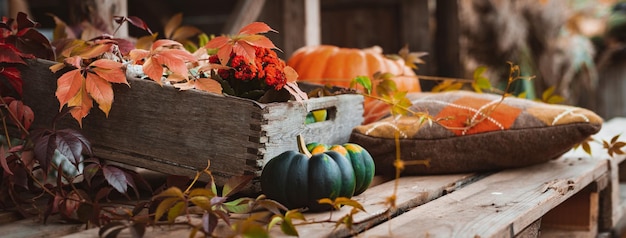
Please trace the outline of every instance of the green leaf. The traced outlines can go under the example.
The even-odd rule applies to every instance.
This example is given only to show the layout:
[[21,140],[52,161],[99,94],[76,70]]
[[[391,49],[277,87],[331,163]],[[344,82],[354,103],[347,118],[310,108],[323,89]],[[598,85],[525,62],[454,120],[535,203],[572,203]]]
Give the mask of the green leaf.
[[292,236],[299,236],[299,235],[297,230],[291,221],[287,221],[286,219],[280,224],[281,230],[282,232],[287,235]]
[[269,234],[268,233],[263,227],[256,223],[250,222],[246,222],[242,224],[242,234],[244,238],[269,238]]
[[355,85],[361,85],[365,90],[368,95],[370,95],[372,91],[372,83],[370,78],[366,76],[357,76],[350,84],[350,88],[354,88]]
[[304,220],[305,220],[304,215],[300,212],[297,210],[290,210],[285,213],[285,214],[283,222],[281,224],[281,229],[285,234],[294,236],[298,236],[298,233],[293,223],[293,219]]
[[389,79],[384,79],[378,84],[376,88],[376,92],[377,94],[382,96],[385,95],[390,95],[397,91],[398,91],[396,83],[393,80]]
[[240,198],[229,202],[223,203],[223,204],[228,211],[232,213],[236,213],[240,214],[245,213],[250,211],[250,198],[247,198],[243,197],[245,198]]

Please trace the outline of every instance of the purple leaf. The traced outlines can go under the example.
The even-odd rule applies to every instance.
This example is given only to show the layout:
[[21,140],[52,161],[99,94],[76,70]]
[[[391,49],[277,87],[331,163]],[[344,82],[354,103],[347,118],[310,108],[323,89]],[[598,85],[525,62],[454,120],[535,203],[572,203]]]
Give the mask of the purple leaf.
[[150,30],[148,26],[143,20],[138,17],[134,16],[129,16],[125,19],[133,25],[141,29],[146,30],[149,34],[153,34],[151,30]]
[[90,143],[79,131],[72,129],[63,129],[55,132],[55,134],[63,140],[67,141],[71,148],[71,152],[75,158],[80,158],[80,155],[84,152],[89,153],[87,154],[92,154],[91,149]]
[[218,219],[216,215],[212,213],[205,213],[202,218],[202,224],[204,232],[208,234],[211,234],[216,227],[218,222]]
[[127,182],[126,177],[123,171],[120,169],[116,167],[108,165],[102,168],[104,176],[107,182],[114,188],[119,192],[123,194],[127,191]]
[[49,131],[45,130],[40,130],[42,131],[37,131],[32,134],[32,139],[34,143],[34,150],[35,158],[43,169],[45,173],[43,174],[45,175],[48,173],[51,161],[54,155],[55,149],[56,151],[55,135]]

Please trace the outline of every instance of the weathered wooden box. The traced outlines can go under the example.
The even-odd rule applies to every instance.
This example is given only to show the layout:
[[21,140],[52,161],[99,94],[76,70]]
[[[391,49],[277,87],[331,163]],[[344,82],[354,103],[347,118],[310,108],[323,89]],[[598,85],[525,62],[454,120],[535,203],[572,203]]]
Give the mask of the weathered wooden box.
[[[130,88],[125,85],[114,85],[115,99],[108,118],[95,106],[83,121],[82,131],[92,143],[95,156],[109,160],[170,174],[194,176],[196,171],[204,169],[210,159],[210,168],[218,184],[235,175],[251,174],[260,175],[263,165],[271,158],[287,150],[296,150],[296,135],[301,134],[310,141],[334,144],[347,142],[352,129],[363,121],[363,96],[354,94],[310,99],[303,103],[294,102],[262,104],[251,100],[234,97],[217,95],[194,90],[180,91],[170,86],[160,86],[150,80],[129,78]],[[59,109],[59,103],[55,96],[56,82],[61,73],[52,74],[48,68],[54,62],[34,60],[23,71],[24,102],[31,107],[35,114],[35,126],[50,126]],[[318,109],[328,109],[329,120],[305,125],[306,113]],[[78,127],[78,123],[67,115],[56,127]]]

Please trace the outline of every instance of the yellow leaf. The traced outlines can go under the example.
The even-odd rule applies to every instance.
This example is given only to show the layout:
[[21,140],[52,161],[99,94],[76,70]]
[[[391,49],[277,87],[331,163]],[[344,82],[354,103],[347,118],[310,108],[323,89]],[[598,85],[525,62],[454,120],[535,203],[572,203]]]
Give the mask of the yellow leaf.
[[210,211],[211,209],[211,202],[209,198],[210,197],[202,196],[195,196],[190,198],[190,201],[197,206],[205,210]]
[[166,211],[172,207],[175,203],[179,201],[179,199],[175,197],[173,197],[165,199],[159,203],[155,212],[155,221],[157,221],[164,215]]
[[187,204],[181,201],[177,203],[174,206],[169,209],[168,214],[168,222],[173,223],[177,217],[183,214],[187,206],[185,205]]
[[161,197],[176,197],[182,199],[184,198],[184,195],[182,191],[177,187],[171,187],[165,190],[153,197],[153,199],[155,199]]

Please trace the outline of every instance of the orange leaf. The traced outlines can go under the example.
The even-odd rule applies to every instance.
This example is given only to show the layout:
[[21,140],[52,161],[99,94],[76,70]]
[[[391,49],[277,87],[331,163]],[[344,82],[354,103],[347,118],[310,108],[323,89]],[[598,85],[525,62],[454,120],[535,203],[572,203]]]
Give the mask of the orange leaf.
[[65,63],[73,66],[77,68],[81,68],[82,58],[79,56],[71,56],[73,57],[69,57],[64,60]]
[[93,72],[97,74],[100,77],[109,82],[118,83],[123,83],[129,85],[126,79],[126,75],[122,69],[123,64],[121,63],[106,59],[97,60],[89,65],[95,68],[92,68]]
[[251,36],[246,36],[241,38],[238,42],[238,43],[245,42],[248,44],[262,48],[277,49],[277,48],[270,39],[264,36],[260,35],[249,35]]
[[215,80],[208,78],[198,78],[200,79],[196,79],[195,86],[195,88],[201,90],[214,93],[221,94],[222,92],[222,87],[220,83]]
[[151,50],[154,52],[155,51],[162,47],[182,46],[182,44],[178,42],[172,40],[166,39],[162,39],[154,42]]
[[238,34],[252,34],[265,33],[269,31],[277,32],[266,24],[262,22],[254,22],[245,26],[240,30]]
[[182,91],[185,90],[187,90],[195,88],[195,83],[192,81],[187,81],[183,83],[176,83],[172,85],[176,88],[177,88]]
[[81,73],[81,70],[77,69],[64,73],[57,81],[57,89],[55,94],[60,104],[60,109],[80,92],[84,79]]
[[82,128],[82,118],[86,117],[93,106],[93,101],[86,92],[83,86],[79,91],[73,98],[68,101],[68,107],[74,107],[71,111],[71,115],[76,119]]
[[251,45],[240,41],[232,47],[233,52],[237,55],[243,56],[246,59],[251,63],[254,64],[256,49]]
[[217,36],[209,41],[204,47],[208,49],[214,49],[221,48],[226,45],[228,44],[231,39],[225,36]]
[[131,60],[136,62],[141,60],[149,56],[150,54],[150,52],[146,50],[138,49],[134,49],[129,52],[129,56]]
[[87,50],[78,54],[80,56],[85,59],[89,59],[97,57],[101,55],[106,52],[108,52],[111,50],[112,44],[99,44],[92,47],[91,47]]
[[218,49],[217,54],[221,64],[223,65],[227,65],[230,59],[230,55],[232,51],[233,53],[233,45],[229,44],[227,44]]
[[111,84],[105,79],[95,74],[89,73],[86,79],[86,90],[93,99],[98,103],[99,107],[105,114],[108,118],[108,114],[111,108],[111,105],[113,101],[114,95]]
[[144,63],[142,68],[145,74],[151,79],[156,82],[160,85],[162,85],[161,79],[163,74],[163,68],[159,62],[154,62],[157,60],[153,58],[148,58],[145,63]]
[[188,52],[183,50],[173,49],[167,49],[160,52],[153,56],[153,59],[158,57],[158,61],[161,65],[165,65],[169,70],[173,72],[181,75],[186,78],[188,75],[188,69],[186,63],[187,61],[194,62],[196,59]]
[[289,66],[285,66],[283,70],[286,78],[287,80],[287,82],[296,82],[299,76],[295,69]]
[[60,70],[64,68],[65,66],[65,64],[63,63],[58,63],[56,64],[55,64],[49,67],[50,70],[54,73],[55,73]]

